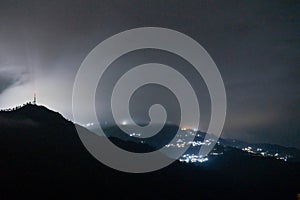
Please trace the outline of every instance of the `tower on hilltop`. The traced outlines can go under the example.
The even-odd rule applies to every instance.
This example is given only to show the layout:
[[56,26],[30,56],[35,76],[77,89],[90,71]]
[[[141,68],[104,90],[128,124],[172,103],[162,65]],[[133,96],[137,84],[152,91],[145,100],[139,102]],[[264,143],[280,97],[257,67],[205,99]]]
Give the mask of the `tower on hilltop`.
[[36,105],[36,92],[34,92],[33,103],[33,105]]

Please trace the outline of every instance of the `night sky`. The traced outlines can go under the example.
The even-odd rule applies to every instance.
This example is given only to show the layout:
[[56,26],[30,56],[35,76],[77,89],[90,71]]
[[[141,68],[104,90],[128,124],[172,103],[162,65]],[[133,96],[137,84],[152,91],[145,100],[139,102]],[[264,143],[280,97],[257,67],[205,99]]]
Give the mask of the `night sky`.
[[[288,0],[276,1],[212,1],[145,1],[139,0],[123,1],[103,0],[91,1],[35,1],[7,0],[0,2],[0,108],[6,108],[22,104],[32,99],[33,90],[38,92],[38,103],[60,112],[68,119],[72,119],[72,90],[76,73],[84,59],[91,50],[102,41],[115,34],[132,28],[152,26],[157,27],[163,27],[179,31],[193,38],[203,46],[214,60],[222,75],[226,90],[228,103],[227,116],[222,137],[241,139],[250,142],[264,142],[273,143],[300,148],[300,78],[300,2]],[[130,58],[123,60],[128,64],[139,59],[147,59],[158,52],[139,54],[138,52]],[[209,112],[207,100],[203,100],[203,127],[205,131]],[[159,58],[163,61],[170,62],[176,65],[175,58],[166,55]]]

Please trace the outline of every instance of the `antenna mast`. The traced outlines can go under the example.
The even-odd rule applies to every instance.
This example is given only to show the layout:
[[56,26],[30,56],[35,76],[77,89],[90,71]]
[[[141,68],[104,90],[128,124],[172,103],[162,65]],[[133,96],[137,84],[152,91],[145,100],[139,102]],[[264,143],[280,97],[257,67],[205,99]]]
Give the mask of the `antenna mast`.
[[33,105],[36,105],[36,92],[34,92],[34,94]]

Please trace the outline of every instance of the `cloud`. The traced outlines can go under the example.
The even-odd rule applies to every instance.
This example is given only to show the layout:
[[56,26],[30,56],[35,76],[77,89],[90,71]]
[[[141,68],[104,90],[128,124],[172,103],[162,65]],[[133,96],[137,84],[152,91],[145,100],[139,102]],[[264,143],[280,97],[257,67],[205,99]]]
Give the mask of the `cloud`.
[[26,72],[22,71],[12,68],[3,68],[5,69],[0,69],[0,94],[1,94],[6,90],[12,87],[21,85],[27,82],[28,80],[28,75]]

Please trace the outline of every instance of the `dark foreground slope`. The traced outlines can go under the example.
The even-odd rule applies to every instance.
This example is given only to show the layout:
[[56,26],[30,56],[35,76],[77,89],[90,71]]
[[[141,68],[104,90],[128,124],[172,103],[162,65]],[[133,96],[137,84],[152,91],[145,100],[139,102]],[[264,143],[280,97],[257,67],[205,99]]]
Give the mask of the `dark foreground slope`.
[[[28,105],[16,111],[10,112],[0,112],[0,199],[24,198],[28,196],[37,196],[43,198],[84,197],[94,196],[105,199],[116,197],[124,199],[186,199],[190,197],[200,199],[254,199],[296,199],[297,194],[300,190],[299,180],[300,176],[300,166],[296,163],[291,163],[260,157],[250,156],[238,150],[229,148],[225,154],[211,159],[207,162],[200,165],[186,164],[177,162],[159,171],[143,174],[130,174],[117,171],[109,168],[100,163],[89,154],[82,144],[72,123],[66,120],[59,114],[40,106]],[[124,142],[114,138],[116,144]]]

